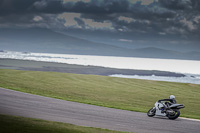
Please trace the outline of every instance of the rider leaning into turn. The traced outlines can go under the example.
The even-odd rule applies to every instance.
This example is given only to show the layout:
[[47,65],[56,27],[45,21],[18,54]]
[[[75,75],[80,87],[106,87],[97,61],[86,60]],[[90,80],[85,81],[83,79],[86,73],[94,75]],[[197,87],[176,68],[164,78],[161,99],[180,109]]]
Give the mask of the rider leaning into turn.
[[[165,110],[168,108],[168,106],[172,105],[172,104],[176,104],[175,96],[174,95],[171,95],[169,96],[169,99],[162,99],[157,102],[161,103],[162,101],[167,101],[165,103],[166,106],[164,106],[163,111]],[[167,107],[166,107],[167,106]]]

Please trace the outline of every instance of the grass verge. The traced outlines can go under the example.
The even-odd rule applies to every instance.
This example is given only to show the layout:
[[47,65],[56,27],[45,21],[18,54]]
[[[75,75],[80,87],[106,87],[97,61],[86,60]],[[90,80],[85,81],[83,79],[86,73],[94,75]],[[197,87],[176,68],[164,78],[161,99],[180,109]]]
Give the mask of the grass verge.
[[16,116],[0,115],[0,132],[3,133],[124,133],[126,132],[113,131],[105,129],[95,128],[88,127],[76,126],[75,125],[58,122],[47,121],[38,119],[28,118]]
[[14,70],[0,69],[0,87],[2,87],[19,91],[55,98],[72,101],[90,104],[101,106],[109,107],[127,110],[143,112],[147,112],[154,104],[157,100],[165,98],[172,94],[175,95],[178,102],[183,104],[187,107],[181,110],[181,116],[186,117],[200,119],[200,108],[199,104],[200,98],[200,85],[185,83],[177,83],[157,81],[130,79],[109,77],[105,76],[89,75],[74,74],[51,72],[23,71]]

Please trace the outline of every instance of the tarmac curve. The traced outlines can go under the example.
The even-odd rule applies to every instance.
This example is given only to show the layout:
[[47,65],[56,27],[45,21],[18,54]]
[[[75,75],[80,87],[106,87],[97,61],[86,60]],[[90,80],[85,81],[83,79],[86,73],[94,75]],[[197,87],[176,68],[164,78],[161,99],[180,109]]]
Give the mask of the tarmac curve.
[[77,125],[91,127],[95,127],[114,130],[131,132],[142,133],[196,133],[200,131],[200,121],[196,121],[185,119],[179,118],[175,120],[170,120],[164,117],[153,117],[151,118],[146,115],[146,113],[142,113],[130,111],[116,109],[96,106],[62,100],[40,96],[11,90],[2,88],[0,88],[0,114],[4,114],[42,119],[46,120],[55,121],[74,124]]

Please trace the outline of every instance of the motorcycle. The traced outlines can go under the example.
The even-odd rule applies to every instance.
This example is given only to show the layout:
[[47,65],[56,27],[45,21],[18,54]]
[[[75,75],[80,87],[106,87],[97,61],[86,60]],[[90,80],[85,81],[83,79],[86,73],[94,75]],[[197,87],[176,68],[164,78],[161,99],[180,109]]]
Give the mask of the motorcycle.
[[147,113],[148,116],[151,117],[156,116],[154,115],[158,116],[162,116],[167,117],[172,120],[173,120],[179,117],[180,113],[179,109],[181,109],[185,107],[183,104],[171,104],[168,102],[156,102],[155,105],[155,107],[151,108]]

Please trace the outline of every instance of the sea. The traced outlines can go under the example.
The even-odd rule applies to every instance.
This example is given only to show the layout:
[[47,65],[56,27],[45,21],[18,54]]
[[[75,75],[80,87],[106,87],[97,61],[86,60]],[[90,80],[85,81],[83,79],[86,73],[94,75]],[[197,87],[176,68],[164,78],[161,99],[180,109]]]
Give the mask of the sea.
[[163,81],[178,82],[185,83],[200,84],[200,61],[190,60],[184,60],[166,59],[144,58],[127,57],[105,56],[83,55],[63,54],[41,53],[24,52],[10,51],[3,50],[1,51],[0,52],[0,58],[9,59],[29,60],[36,61],[54,62],[80,65],[89,66],[98,66],[112,68],[126,69],[147,70],[152,70],[167,71],[171,72],[180,73],[186,75],[185,77],[175,77],[157,76],[153,75],[149,76],[129,75],[123,75],[119,73],[113,74],[115,75],[109,75],[113,77],[128,78],[143,79],[150,80]]

